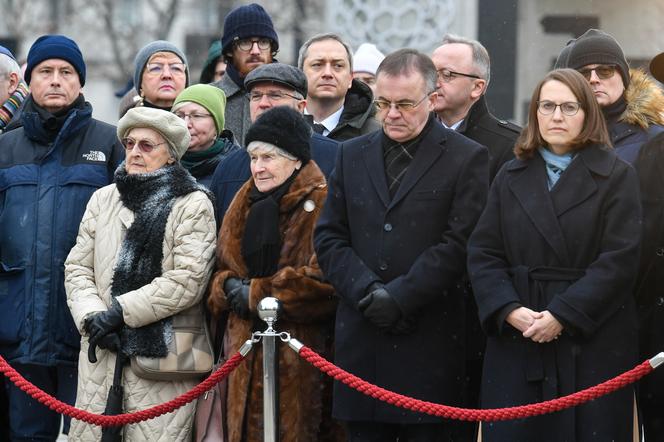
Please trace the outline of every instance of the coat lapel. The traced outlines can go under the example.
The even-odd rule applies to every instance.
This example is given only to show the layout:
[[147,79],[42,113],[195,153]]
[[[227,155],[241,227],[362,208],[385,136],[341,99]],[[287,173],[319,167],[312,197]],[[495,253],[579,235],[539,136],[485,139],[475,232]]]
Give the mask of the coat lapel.
[[515,162],[510,168],[513,174],[513,178],[509,180],[508,186],[532,221],[534,225],[554,251],[562,263],[569,262],[567,248],[564,237],[560,228],[548,188],[544,162],[539,154],[535,153],[532,159],[526,162]]
[[558,217],[579,204],[586,200],[592,195],[597,192],[597,186],[590,172],[585,166],[582,160],[578,157],[568,168],[561,176],[557,184],[553,188],[550,193],[556,216]]
[[399,201],[405,197],[426,172],[437,160],[440,155],[444,152],[445,148],[446,137],[443,129],[435,121],[433,126],[420,142],[420,144],[414,157],[406,172],[403,180],[389,206],[394,207]]
[[382,145],[381,139],[382,135],[382,131],[378,131],[368,138],[366,144],[362,146],[362,154],[368,174],[372,183],[385,207],[389,205],[390,199],[385,170]]

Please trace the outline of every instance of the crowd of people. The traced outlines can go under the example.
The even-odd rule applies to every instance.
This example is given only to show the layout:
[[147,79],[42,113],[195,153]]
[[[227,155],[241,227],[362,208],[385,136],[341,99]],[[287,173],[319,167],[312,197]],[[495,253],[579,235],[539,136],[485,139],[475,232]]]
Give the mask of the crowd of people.
[[[563,47],[554,67],[534,88],[524,128],[490,114],[486,97],[491,71],[490,55],[478,41],[448,33],[431,55],[407,48],[384,54],[368,42],[354,52],[341,35],[316,34],[301,46],[296,67],[278,62],[279,38],[270,16],[258,3],[237,7],[226,16],[220,41],[212,43],[199,82],[194,84],[185,53],[169,41],[152,41],[135,54],[134,88],[121,99],[117,127],[97,120],[83,94],[87,66],[76,42],[63,35],[43,35],[30,46],[24,75],[11,52],[0,46],[0,354],[30,382],[66,403],[99,415],[132,412],[161,404],[190,389],[263,325],[256,314],[259,302],[268,295],[281,301],[277,326],[345,370],[385,389],[426,401],[468,408],[502,408],[554,399],[608,380],[664,349],[664,229],[664,90],[646,71],[631,68],[619,43],[608,33],[592,28]],[[635,385],[579,406],[545,416],[481,424],[445,420],[386,404],[329,379],[289,350],[277,352],[280,441],[515,441],[664,440],[664,373],[653,373]],[[263,441],[263,353],[255,350],[229,377],[213,409],[219,420],[200,419],[195,401],[168,415],[122,427],[104,428],[63,418],[69,440]],[[0,440],[56,440],[62,417],[38,403],[9,381],[0,386]],[[664,57],[654,58],[650,73],[664,83]]]

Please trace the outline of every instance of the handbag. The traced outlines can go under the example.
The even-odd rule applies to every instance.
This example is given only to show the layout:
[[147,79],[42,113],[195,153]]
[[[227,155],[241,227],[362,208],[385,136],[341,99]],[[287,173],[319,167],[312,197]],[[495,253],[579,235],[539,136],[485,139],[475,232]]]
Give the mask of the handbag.
[[[196,404],[196,408],[194,424],[194,442],[226,442],[226,400],[228,385],[228,376],[199,398]],[[221,347],[218,359],[214,366],[213,370],[216,370],[226,362],[230,344],[229,333],[224,333]],[[214,329],[215,320],[211,329]]]
[[171,317],[172,333],[172,339],[167,344],[169,353],[163,358],[152,358],[144,356],[131,356],[130,364],[132,371],[139,377],[146,379],[158,381],[176,381],[200,379],[210,374],[213,366],[214,356],[209,334],[204,315],[202,302]]

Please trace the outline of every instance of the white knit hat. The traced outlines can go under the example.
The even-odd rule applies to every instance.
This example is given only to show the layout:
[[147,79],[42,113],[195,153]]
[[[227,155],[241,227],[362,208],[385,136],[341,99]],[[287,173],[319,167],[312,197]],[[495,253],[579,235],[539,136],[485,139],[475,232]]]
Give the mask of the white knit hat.
[[370,43],[362,43],[353,56],[353,72],[366,72],[375,75],[379,65],[385,57],[385,55],[379,51],[375,45]]

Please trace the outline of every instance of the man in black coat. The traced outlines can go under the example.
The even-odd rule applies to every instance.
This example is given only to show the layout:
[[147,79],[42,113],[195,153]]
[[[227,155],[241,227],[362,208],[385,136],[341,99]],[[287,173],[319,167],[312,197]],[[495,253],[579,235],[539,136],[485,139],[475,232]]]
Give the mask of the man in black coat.
[[[465,323],[463,289],[460,283],[465,270],[466,242],[485,204],[488,182],[487,153],[485,148],[443,127],[431,112],[437,97],[435,67],[428,57],[414,50],[404,49],[389,54],[378,69],[375,104],[382,130],[342,143],[335,168],[330,179],[328,197],[315,233],[314,241],[319,263],[340,297],[335,329],[335,359],[337,365],[371,382],[396,392],[434,402],[461,405],[464,370]],[[337,382],[335,386],[333,416],[346,423],[350,441],[447,440],[454,438],[455,425],[436,418],[406,411],[373,399]]]
[[[504,163],[514,158],[513,148],[521,129],[518,125],[497,118],[489,112],[485,96],[490,80],[490,59],[487,50],[480,42],[451,34],[445,34],[441,45],[433,51],[431,58],[438,72],[438,97],[434,109],[440,121],[446,126],[487,147],[489,155],[489,177],[491,182]],[[467,317],[467,364],[466,368],[467,384],[466,390],[468,407],[479,408],[479,390],[481,381],[483,358],[486,337],[479,324],[476,304],[469,285],[468,286],[466,309]],[[475,423],[468,427],[478,427]]]

